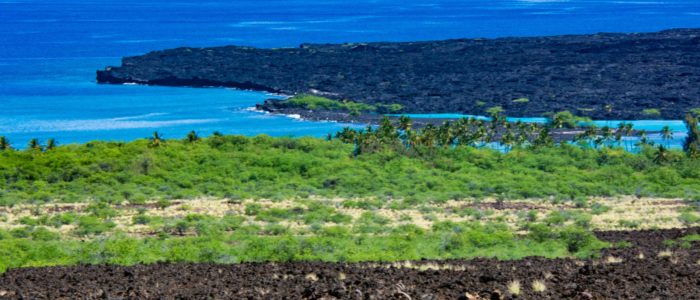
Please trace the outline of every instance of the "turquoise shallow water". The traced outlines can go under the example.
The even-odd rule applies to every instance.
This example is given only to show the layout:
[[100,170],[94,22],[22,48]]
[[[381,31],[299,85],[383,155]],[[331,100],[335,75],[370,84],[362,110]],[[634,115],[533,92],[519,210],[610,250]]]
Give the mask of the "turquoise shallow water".
[[[168,138],[182,138],[192,129],[204,135],[208,135],[215,131],[230,134],[257,135],[263,133],[275,136],[322,136],[339,130],[345,126],[359,126],[339,123],[303,121],[288,117],[271,115],[249,111],[255,104],[277,96],[256,92],[217,88],[180,88],[128,85],[99,85],[93,82],[91,76],[96,68],[103,64],[104,58],[91,59],[56,59],[46,63],[42,60],[25,61],[22,69],[28,68],[28,64],[33,65],[38,74],[26,74],[16,81],[6,75],[23,70],[12,70],[13,66],[0,66],[2,84],[0,108],[0,134],[8,137],[15,147],[21,148],[32,138],[38,138],[42,141],[55,137],[61,144],[83,142],[99,139],[125,141],[149,137],[154,131],[158,131]],[[69,69],[54,70],[65,66]]]
[[[227,1],[156,0],[92,1],[62,0],[0,0],[0,134],[8,137],[16,147],[22,147],[30,138],[56,138],[61,144],[81,142],[97,139],[128,140],[147,137],[157,130],[169,138],[180,138],[193,129],[205,135],[215,131],[233,134],[307,135],[320,136],[336,131],[346,125],[329,122],[309,122],[251,112],[245,109],[270,96],[261,93],[229,90],[97,85],[94,81],[94,71],[108,65],[119,65],[119,57],[140,54],[153,50],[183,46],[211,46],[233,44],[267,47],[293,47],[304,42],[408,41],[470,37],[490,37],[588,33],[653,31],[681,27],[700,27],[700,0],[677,0],[673,1],[639,0],[592,1],[586,0],[441,0],[416,2],[377,0],[342,1],[338,0],[262,1],[245,0]],[[657,125],[640,121],[638,128],[653,130]]]

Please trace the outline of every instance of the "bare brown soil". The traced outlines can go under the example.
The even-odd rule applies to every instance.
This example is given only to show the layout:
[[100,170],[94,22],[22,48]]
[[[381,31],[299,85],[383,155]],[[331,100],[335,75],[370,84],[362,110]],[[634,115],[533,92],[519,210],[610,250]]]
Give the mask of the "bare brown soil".
[[[633,246],[603,251],[600,259],[589,260],[529,258],[516,261],[502,261],[487,259],[413,262],[409,264],[378,264],[374,263],[344,264],[311,262],[289,263],[252,263],[233,265],[195,264],[160,264],[125,267],[119,266],[85,266],[12,269],[0,277],[0,299],[196,299],[206,298],[229,299],[700,299],[700,244],[695,243],[689,248],[667,248],[664,241],[700,232],[700,228],[685,229],[618,232],[600,232],[598,237],[610,241],[629,241]],[[509,292],[508,283],[520,282],[520,294],[516,296]],[[537,292],[531,285],[536,280],[543,282],[546,290]]]

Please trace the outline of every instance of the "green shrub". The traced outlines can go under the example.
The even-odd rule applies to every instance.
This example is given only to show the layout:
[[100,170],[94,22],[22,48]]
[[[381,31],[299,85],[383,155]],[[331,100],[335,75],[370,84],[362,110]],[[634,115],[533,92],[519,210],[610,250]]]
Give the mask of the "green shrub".
[[688,226],[692,226],[697,224],[700,223],[700,215],[697,214],[689,211],[685,211],[680,214],[678,218],[684,225]]
[[591,214],[595,215],[599,215],[607,212],[611,209],[609,208],[611,207],[603,205],[599,203],[595,203],[590,206],[591,211]]
[[[257,211],[254,215],[256,216],[256,220],[268,222],[278,222],[284,220],[290,219],[299,214],[303,212],[303,209],[296,210],[296,214],[294,209],[271,208],[269,209],[261,210]],[[251,215],[248,210],[248,206],[246,206],[246,214]]]
[[58,240],[60,237],[60,235],[47,229],[44,227],[36,227],[31,233],[31,238],[35,240],[43,241]]
[[146,225],[150,223],[151,222],[151,218],[144,213],[146,212],[141,211],[136,215],[132,217],[132,223],[136,225]]
[[75,230],[75,234],[79,236],[84,236],[101,234],[109,231],[116,226],[112,221],[106,220],[102,220],[96,216],[89,215],[85,216],[78,217],[78,222],[77,227]]
[[619,220],[618,223],[621,227],[630,228],[635,229],[633,228],[638,228],[641,224],[640,225],[640,221],[628,220]]
[[96,217],[104,219],[105,218],[109,218],[116,217],[119,213],[108,204],[104,202],[96,202],[98,203],[93,203],[89,205],[86,207],[86,211]]
[[290,98],[284,101],[283,104],[290,107],[307,109],[312,110],[341,110],[350,112],[356,114],[363,112],[392,113],[400,112],[403,108],[401,104],[382,104],[372,105],[350,101],[349,100],[339,101],[330,99],[323,97],[305,94],[301,94]]
[[596,239],[593,234],[583,229],[574,227],[568,227],[561,231],[560,235],[567,247],[567,250],[572,253],[576,253],[586,248],[591,246]]
[[578,127],[582,124],[591,122],[591,119],[583,117],[580,117],[575,115],[569,111],[562,111],[557,113],[552,116],[551,121],[553,123],[554,127],[558,127],[569,128],[569,129]]
[[249,216],[254,216],[259,215],[262,210],[262,206],[258,204],[254,203],[252,203],[246,205],[244,211],[245,209],[245,214]]
[[39,224],[38,220],[34,218],[27,216],[23,216],[25,217],[22,217],[18,220],[20,224],[25,225],[31,226],[35,226]]
[[643,115],[650,117],[659,117],[661,114],[660,110],[655,108],[651,108],[649,109],[644,109],[642,112]]

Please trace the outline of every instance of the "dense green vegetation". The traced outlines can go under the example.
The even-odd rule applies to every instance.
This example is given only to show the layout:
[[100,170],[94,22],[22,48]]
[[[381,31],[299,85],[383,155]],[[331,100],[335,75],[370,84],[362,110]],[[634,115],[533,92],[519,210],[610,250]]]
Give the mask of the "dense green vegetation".
[[373,105],[356,102],[348,100],[339,101],[319,96],[305,94],[301,94],[290,98],[282,102],[282,105],[289,107],[316,110],[330,110],[347,111],[354,115],[361,113],[396,113],[402,111],[402,106],[399,104],[377,104]]
[[[408,201],[436,201],[494,196],[505,198],[542,198],[551,196],[561,199],[571,199],[582,196],[634,195],[697,198],[700,191],[700,161],[686,156],[681,152],[644,147],[639,154],[629,153],[613,145],[597,148],[565,144],[555,145],[550,141],[539,139],[521,144],[512,143],[507,153],[477,146],[481,143],[461,145],[447,128],[426,128],[420,133],[398,130],[392,126],[381,126],[377,129],[358,132],[346,130],[338,134],[339,138],[330,141],[313,138],[274,138],[264,135],[253,137],[215,135],[209,138],[180,140],[162,140],[158,137],[126,143],[114,142],[93,142],[81,145],[65,145],[47,149],[30,148],[21,151],[5,150],[0,152],[0,206],[20,203],[73,202],[93,199],[113,203],[124,201],[137,202],[153,199],[185,199],[203,196],[280,199],[317,195],[322,196],[396,198]],[[689,150],[697,146],[697,140],[689,142]]]
[[[372,220],[362,219],[353,227],[335,226],[322,228],[311,234],[301,235],[291,233],[283,228],[276,231],[249,225],[243,226],[236,217],[226,217],[218,219],[194,216],[188,216],[175,226],[183,227],[182,232],[192,232],[185,236],[162,230],[156,237],[135,237],[122,233],[103,234],[96,232],[84,234],[82,239],[62,236],[39,225],[29,225],[11,230],[0,230],[0,273],[15,267],[108,263],[126,265],[164,261],[177,262],[207,262],[228,263],[270,261],[295,261],[299,260],[341,262],[415,260],[423,258],[454,258],[497,257],[503,259],[514,259],[530,256],[560,257],[573,255],[581,257],[588,257],[607,244],[597,240],[593,235],[581,228],[572,226],[547,226],[533,223],[531,235],[518,236],[502,224],[491,224],[440,222],[427,231],[412,225],[390,226],[382,224],[371,228]],[[106,221],[93,216],[94,220]]]

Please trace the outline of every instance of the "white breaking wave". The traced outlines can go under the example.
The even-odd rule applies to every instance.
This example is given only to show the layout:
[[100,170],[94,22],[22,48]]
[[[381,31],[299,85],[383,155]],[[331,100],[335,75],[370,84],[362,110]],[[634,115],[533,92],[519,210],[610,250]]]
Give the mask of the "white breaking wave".
[[518,0],[519,2],[534,3],[557,3],[566,2],[570,2],[570,0]]
[[221,119],[193,119],[163,120],[153,121],[112,118],[110,119],[78,120],[35,120],[14,122],[10,124],[7,123],[0,125],[0,132],[13,133],[42,132],[86,131],[111,130],[150,128],[157,128],[184,125],[211,123],[219,122]]
[[167,115],[167,113],[150,113],[146,114],[133,116],[120,117],[114,118],[109,119],[111,120],[118,121],[131,120],[135,120],[142,119],[159,116]]
[[[297,30],[302,29],[303,25],[325,24],[332,23],[349,23],[368,19],[379,18],[374,15],[363,15],[361,16],[355,16],[321,19],[292,20],[288,21],[245,21],[229,24],[229,27],[243,28],[250,27],[259,27],[277,30]],[[281,28],[288,28],[286,29],[279,29]]]
[[286,114],[283,116],[290,118],[298,120],[301,120],[302,119],[301,115],[297,114]]

